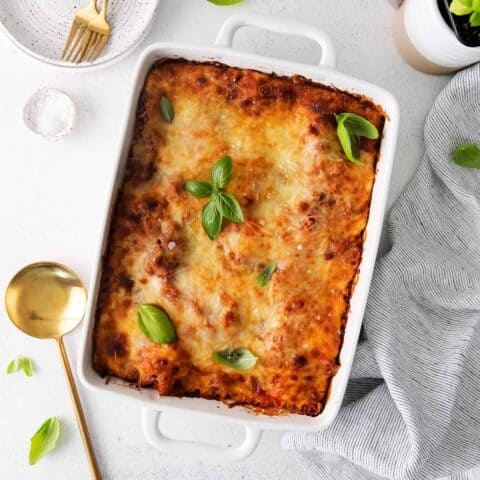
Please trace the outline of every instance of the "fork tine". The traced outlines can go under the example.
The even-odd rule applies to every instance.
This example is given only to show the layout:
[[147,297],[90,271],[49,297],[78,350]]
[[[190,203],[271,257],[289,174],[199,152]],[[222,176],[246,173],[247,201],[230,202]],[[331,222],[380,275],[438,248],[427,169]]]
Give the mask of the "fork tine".
[[81,56],[80,61],[84,61],[90,53],[92,49],[94,43],[97,37],[98,33],[99,32],[92,31],[92,33],[85,49],[85,50]]
[[97,47],[92,59],[92,61],[95,61],[98,57],[102,51],[106,44],[108,40],[109,36],[107,35],[103,35],[101,40]]
[[91,36],[92,32],[89,28],[86,28],[85,31],[81,44],[73,60],[72,61],[78,64],[81,60],[87,47],[89,41]]
[[75,38],[73,39],[71,47],[66,55],[65,61],[72,61],[72,59],[76,56],[75,54],[80,45],[84,35],[86,28],[86,26],[82,24],[79,24]]
[[65,55],[69,49],[70,45],[76,34],[79,27],[79,24],[73,20],[72,24],[67,41],[62,54],[61,57],[62,61],[64,59]]
[[84,59],[89,62],[93,61],[93,57],[95,53],[96,49],[102,38],[102,36],[98,31],[94,42],[91,46],[88,56]]

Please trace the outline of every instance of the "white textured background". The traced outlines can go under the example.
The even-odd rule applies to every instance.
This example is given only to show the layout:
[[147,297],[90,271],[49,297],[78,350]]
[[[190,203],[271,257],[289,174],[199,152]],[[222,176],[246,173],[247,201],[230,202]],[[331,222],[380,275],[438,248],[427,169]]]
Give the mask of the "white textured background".
[[[106,197],[105,187],[112,173],[115,147],[118,141],[120,121],[125,111],[124,103],[131,74],[139,49],[118,65],[96,72],[78,74],[53,70],[18,53],[6,38],[0,37],[0,282],[1,296],[10,277],[24,264],[44,259],[52,259],[69,264],[88,280],[100,220],[100,208]],[[178,41],[210,46],[222,21],[233,12],[252,11],[295,17],[318,25],[330,33],[337,48],[339,70],[370,81],[391,91],[399,99],[402,115],[400,137],[394,169],[390,201],[397,197],[413,174],[423,151],[423,122],[430,105],[448,78],[427,76],[413,71],[400,59],[393,46],[390,31],[393,6],[384,0],[249,0],[237,7],[216,7],[203,0],[161,0],[155,25],[141,48],[155,41]],[[2,305],[0,314],[0,479],[5,480],[81,480],[89,478],[88,469],[72,411],[55,344],[26,338],[9,324]],[[113,480],[202,479],[303,479],[307,476],[296,463],[293,455],[279,451],[279,434],[266,432],[257,451],[245,462],[221,466],[209,465],[190,458],[188,450],[181,459],[163,455],[146,445],[141,429],[139,408],[106,396],[88,393],[82,389],[81,394],[104,478]],[[78,124],[73,134],[59,144],[50,144],[28,132],[22,122],[21,111],[27,97],[42,86],[58,87],[70,93],[79,107]],[[308,63],[316,63],[320,51],[309,41],[245,29],[237,35],[236,48]],[[168,414],[167,432],[180,438],[206,439],[224,445],[241,434],[241,429],[187,415]],[[44,419],[54,415],[60,418],[64,427],[60,448],[33,467],[28,466],[29,439]],[[38,368],[33,378],[2,374],[9,360],[20,353],[33,357]],[[67,339],[71,361],[76,363],[77,331]]]

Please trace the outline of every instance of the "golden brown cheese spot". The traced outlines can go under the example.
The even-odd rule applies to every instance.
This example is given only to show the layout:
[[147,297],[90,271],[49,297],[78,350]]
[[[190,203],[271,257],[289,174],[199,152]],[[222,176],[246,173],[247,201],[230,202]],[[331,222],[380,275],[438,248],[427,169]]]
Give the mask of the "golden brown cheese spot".
[[[335,113],[347,111],[364,116],[382,131],[384,116],[380,108],[363,98],[311,82],[301,77],[288,78],[214,64],[203,64],[178,60],[158,63],[149,72],[139,102],[136,123],[124,179],[113,214],[107,249],[105,253],[94,336],[94,367],[102,374],[113,375],[143,387],[153,387],[163,395],[203,397],[273,415],[289,412],[318,416],[326,401],[331,379],[336,372],[349,304],[361,256],[380,141],[360,139],[362,166],[347,162],[337,139]],[[201,225],[201,211],[208,199],[198,199],[185,192],[185,180],[209,181],[212,165],[224,154],[233,157],[233,176],[227,190],[237,198],[246,217],[243,224],[226,223],[214,242],[207,237]],[[137,326],[137,307],[145,302],[161,305],[169,314],[180,340],[174,345],[159,345],[146,338]],[[241,373],[218,364],[211,357],[214,351],[232,347],[247,347],[260,358],[254,369]],[[164,123],[159,110],[160,96],[166,95],[176,109],[173,124]],[[265,288],[258,288],[256,278],[262,267],[274,260],[278,267]]]

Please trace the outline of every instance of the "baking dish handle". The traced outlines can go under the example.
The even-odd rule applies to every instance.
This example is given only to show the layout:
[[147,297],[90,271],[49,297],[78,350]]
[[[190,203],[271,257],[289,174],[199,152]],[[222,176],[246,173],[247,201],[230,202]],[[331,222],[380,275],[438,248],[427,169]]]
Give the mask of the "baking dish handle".
[[161,411],[148,409],[144,409],[142,420],[144,433],[148,442],[162,452],[180,456],[194,456],[199,459],[217,463],[221,463],[241,460],[251,455],[257,447],[262,434],[262,430],[250,427],[245,427],[246,432],[243,441],[236,445],[230,445],[226,447],[216,446],[210,444],[191,441],[179,440],[173,439],[166,436],[161,432],[160,427]]
[[260,28],[279,33],[294,35],[308,38],[319,44],[322,51],[319,65],[335,69],[335,52],[331,38],[327,33],[310,24],[279,17],[255,14],[238,14],[230,17],[226,20],[220,29],[215,42],[216,46],[232,47],[234,35],[239,28],[247,26]]

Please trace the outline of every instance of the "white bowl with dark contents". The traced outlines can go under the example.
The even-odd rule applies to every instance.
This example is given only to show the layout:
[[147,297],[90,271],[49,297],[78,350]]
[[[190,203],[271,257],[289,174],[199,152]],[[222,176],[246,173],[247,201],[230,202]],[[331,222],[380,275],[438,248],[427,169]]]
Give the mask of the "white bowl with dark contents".
[[[110,0],[107,15],[107,19],[111,27],[111,35],[105,48],[99,57],[93,62],[83,62],[78,65],[60,60],[61,55],[67,39],[74,16],[79,9],[87,6],[90,0],[0,0],[0,29],[21,51],[38,60],[61,68],[70,69],[87,70],[114,63],[125,57],[141,42],[148,32],[153,22],[157,8],[158,0],[138,0],[134,1]],[[101,8],[102,0],[97,0],[97,9]]]

